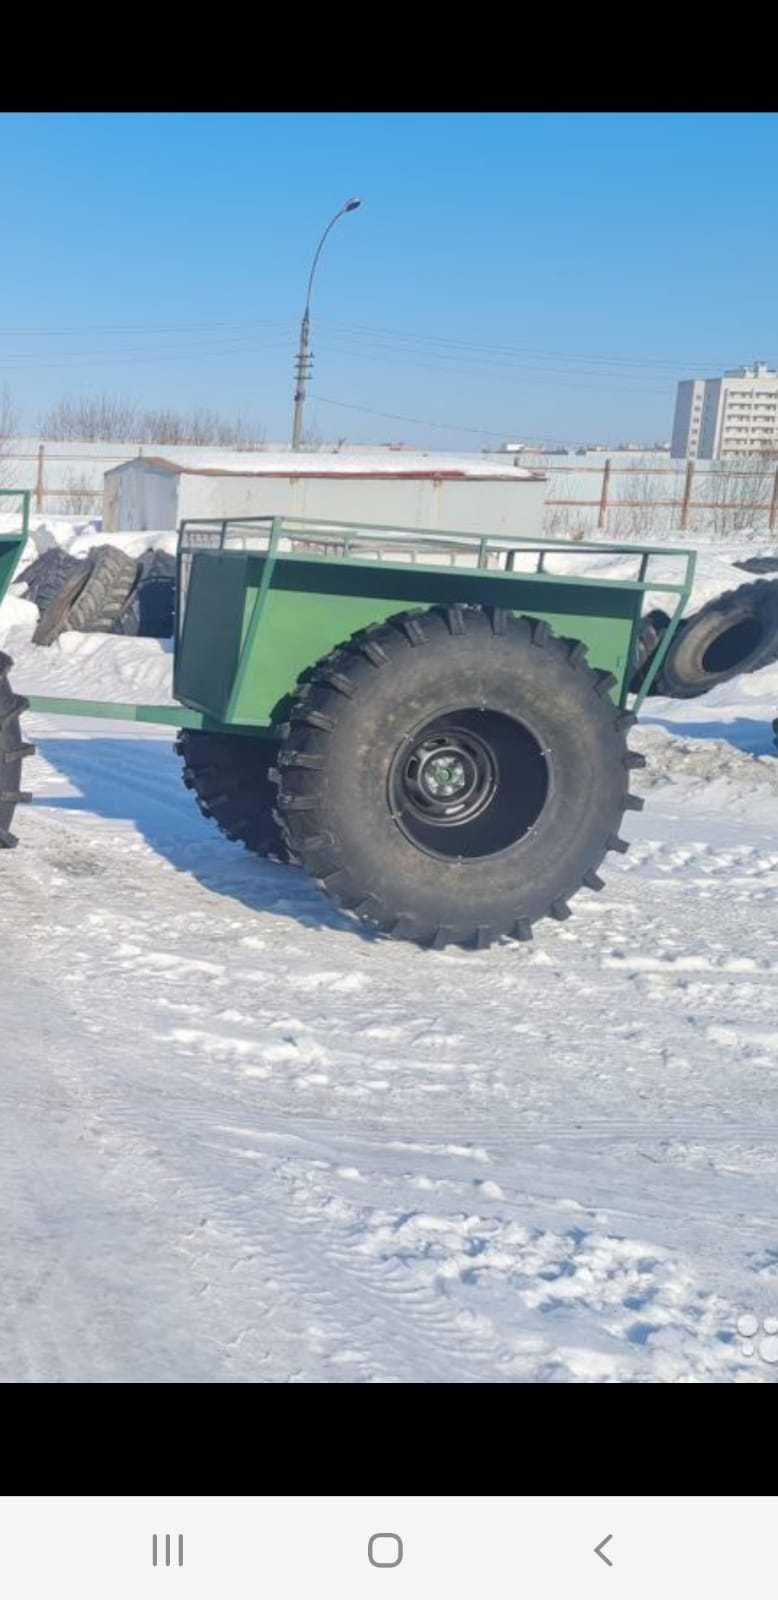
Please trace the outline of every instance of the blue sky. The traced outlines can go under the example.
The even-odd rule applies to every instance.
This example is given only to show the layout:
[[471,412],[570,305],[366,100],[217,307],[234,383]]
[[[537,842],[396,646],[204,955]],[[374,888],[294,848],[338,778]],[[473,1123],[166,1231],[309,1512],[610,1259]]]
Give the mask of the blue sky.
[[770,114],[170,114],[0,115],[4,223],[0,256],[0,375],[32,429],[41,410],[63,394],[106,392],[151,405],[207,406],[252,417],[272,440],[288,437],[297,330],[311,256],[328,217],[353,193],[365,206],[336,225],[322,255],[313,302],[314,371],[307,419],[325,438],[402,439],[426,446],[475,448],[507,438],[642,440],[669,437],[676,379],[778,354],[776,307],[778,116]]

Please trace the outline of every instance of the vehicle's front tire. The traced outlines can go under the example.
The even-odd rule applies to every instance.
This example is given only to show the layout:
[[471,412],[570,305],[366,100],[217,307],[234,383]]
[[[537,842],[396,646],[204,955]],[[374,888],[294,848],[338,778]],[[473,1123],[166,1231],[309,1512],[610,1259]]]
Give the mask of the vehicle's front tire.
[[528,939],[534,922],[547,915],[561,920],[569,915],[568,901],[581,887],[602,888],[596,869],[608,851],[627,849],[617,833],[625,810],[643,806],[628,790],[628,769],[645,764],[642,756],[628,752],[625,733],[635,717],[616,708],[609,695],[614,678],[587,665],[582,643],[556,638],[546,625],[500,609],[452,606],[401,614],[362,632],[319,664],[297,693],[272,777],[278,788],[278,815],[290,848],[335,903],[386,934],[439,948],[451,943],[481,949],[499,934]]

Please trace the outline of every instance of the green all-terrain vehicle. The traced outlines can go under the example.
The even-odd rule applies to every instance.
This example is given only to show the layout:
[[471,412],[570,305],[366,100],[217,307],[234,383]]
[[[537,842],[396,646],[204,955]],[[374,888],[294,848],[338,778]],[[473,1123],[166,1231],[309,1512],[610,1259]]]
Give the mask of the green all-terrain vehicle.
[[[9,688],[9,658],[0,655],[0,845],[14,845],[11,820],[22,793],[20,712],[33,711],[175,724],[185,780],[204,814],[258,855],[299,864],[338,906],[375,931],[438,949],[450,944],[482,948],[498,935],[528,939],[538,918],[569,916],[569,900],[582,888],[602,888],[597,870],[608,852],[628,849],[618,834],[624,811],[643,806],[629,791],[629,771],[645,763],[627,748],[627,732],[673,638],[690,591],[695,554],[665,547],[478,536],[270,517],[182,523],[179,536],[173,708],[18,696]],[[646,667],[642,612],[648,588],[675,595],[675,611]],[[0,600],[10,582],[27,536],[29,496],[24,496],[22,528],[0,538]],[[587,557],[606,552],[633,557],[634,577],[620,579],[586,576]],[[648,582],[650,560],[679,558],[679,582]],[[567,570],[552,572],[547,565],[562,552]],[[644,666],[632,710],[627,699]]]

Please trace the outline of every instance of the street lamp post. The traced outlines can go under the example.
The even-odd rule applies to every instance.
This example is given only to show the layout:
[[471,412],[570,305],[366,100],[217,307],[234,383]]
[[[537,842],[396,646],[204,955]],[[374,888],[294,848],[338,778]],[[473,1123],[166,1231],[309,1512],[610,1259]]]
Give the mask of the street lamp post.
[[300,331],[300,336],[295,368],[296,384],[294,399],[294,412],[292,442],[292,449],[297,451],[301,447],[303,428],[303,413],[306,394],[306,383],[310,373],[311,358],[309,354],[310,326],[310,302],[314,275],[323,246],[330,231],[340,217],[359,208],[362,202],[359,198],[352,198],[346,202],[330,221],[322,236],[313,259],[308,282],[305,306]]

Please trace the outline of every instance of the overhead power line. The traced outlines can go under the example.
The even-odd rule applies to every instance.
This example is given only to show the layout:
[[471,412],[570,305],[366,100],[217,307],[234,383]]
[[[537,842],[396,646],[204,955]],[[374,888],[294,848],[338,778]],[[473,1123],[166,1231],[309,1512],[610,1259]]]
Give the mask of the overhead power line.
[[139,333],[153,336],[169,333],[202,333],[209,330],[242,329],[257,327],[272,327],[289,330],[294,326],[289,318],[281,320],[277,319],[259,319],[167,324],[137,323],[121,324],[83,324],[74,328],[10,326],[0,326],[0,336],[41,337],[80,337],[87,334],[100,335],[110,333]]
[[[552,367],[545,363],[538,367],[474,357],[461,357],[447,352],[398,350],[387,346],[369,346],[365,348],[334,343],[317,339],[314,350],[346,355],[355,360],[375,362],[379,360],[403,367],[426,371],[467,373],[469,378],[487,376],[493,382],[497,374],[510,378],[525,377],[534,385],[552,382],[558,389],[575,389],[587,392],[628,394],[632,393],[661,395],[666,398],[670,388],[670,379],[662,385],[634,381],[638,375],[595,370],[587,374],[585,369]],[[581,383],[574,380],[588,376],[594,381]],[[656,380],[660,375],[652,372],[651,377]]]
[[[504,439],[511,434],[509,429],[489,430],[459,423],[433,421],[410,416],[384,412],[352,403],[343,402],[319,395],[312,395],[311,399],[316,402],[355,411],[389,420],[401,421],[443,430],[476,434],[484,437]],[[571,438],[563,439],[547,434],[541,435],[524,435],[528,439],[533,439],[537,442],[546,441],[557,443],[571,443]]]
[[252,353],[263,350],[285,352],[289,349],[286,342],[260,341],[251,343],[241,340],[213,347],[191,346],[186,349],[173,350],[165,349],[146,352],[132,347],[125,350],[100,354],[72,352],[68,358],[54,361],[31,359],[21,353],[6,356],[0,355],[0,372],[20,372],[30,369],[37,371],[56,369],[72,370],[83,367],[127,367],[137,365],[153,365],[169,361],[173,362]]
[[318,318],[319,324],[359,333],[376,334],[394,339],[505,356],[533,357],[542,360],[555,360],[635,367],[644,370],[662,368],[676,374],[681,367],[694,370],[707,369],[712,372],[721,371],[724,367],[737,364],[737,358],[730,355],[725,357],[649,356],[628,356],[622,353],[615,355],[603,352],[573,352],[551,351],[523,345],[485,345],[438,335],[412,333],[365,324],[341,322]]
[[[662,370],[674,375],[681,369],[719,371],[737,362],[735,357],[701,357],[644,355],[634,356],[618,353],[547,350],[525,345],[479,343],[437,334],[416,332],[318,317],[317,325],[348,337],[376,341],[388,340],[397,345],[432,351],[467,352],[489,358],[504,360],[523,359],[637,369],[659,375]],[[137,334],[149,336],[222,334],[228,329],[237,335],[258,328],[273,328],[292,334],[295,326],[290,319],[255,318],[164,324],[140,323],[103,324],[83,324],[78,327],[60,327],[0,326],[0,338],[17,336],[25,338],[103,336],[119,334]]]

